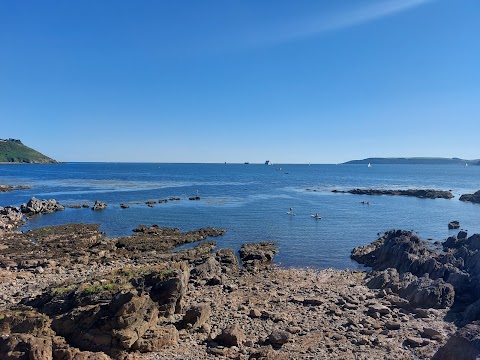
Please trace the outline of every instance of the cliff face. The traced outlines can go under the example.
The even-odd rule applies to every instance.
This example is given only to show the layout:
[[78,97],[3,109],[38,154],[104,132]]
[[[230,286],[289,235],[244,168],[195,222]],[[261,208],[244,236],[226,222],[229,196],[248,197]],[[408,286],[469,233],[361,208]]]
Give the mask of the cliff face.
[[20,140],[12,139],[5,139],[7,140],[0,139],[0,163],[37,163],[41,164],[54,163],[58,162],[46,156],[35,150],[24,145]]

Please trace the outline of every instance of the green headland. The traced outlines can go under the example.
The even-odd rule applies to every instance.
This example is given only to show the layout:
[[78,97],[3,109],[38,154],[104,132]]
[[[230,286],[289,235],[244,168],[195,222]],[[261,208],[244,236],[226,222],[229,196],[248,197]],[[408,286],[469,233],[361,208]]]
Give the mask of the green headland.
[[40,164],[57,163],[57,161],[31,148],[24,145],[20,140],[14,139],[0,139],[0,163],[36,163]]

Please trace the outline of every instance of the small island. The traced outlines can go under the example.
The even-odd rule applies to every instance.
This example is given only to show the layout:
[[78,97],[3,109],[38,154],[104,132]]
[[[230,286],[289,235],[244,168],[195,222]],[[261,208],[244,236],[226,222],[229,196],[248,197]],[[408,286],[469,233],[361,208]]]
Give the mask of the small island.
[[0,163],[7,163],[46,164],[54,164],[59,162],[31,148],[24,145],[20,140],[16,139],[8,138],[10,139],[0,139]]
[[464,194],[458,199],[461,201],[476,203],[480,203],[480,190],[472,194]]
[[408,196],[420,198],[427,198],[434,199],[439,198],[450,199],[454,197],[450,191],[427,189],[418,189],[396,190],[388,190],[366,189],[354,189],[350,190],[332,190],[333,193],[347,193],[357,195],[378,195],[401,196]]

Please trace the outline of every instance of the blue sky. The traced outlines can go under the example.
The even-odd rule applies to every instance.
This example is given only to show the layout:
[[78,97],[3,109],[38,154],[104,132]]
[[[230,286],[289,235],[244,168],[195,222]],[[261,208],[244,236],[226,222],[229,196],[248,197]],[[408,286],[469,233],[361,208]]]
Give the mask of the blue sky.
[[1,0],[0,8],[0,138],[14,137],[60,161],[228,162],[262,162],[268,159],[277,163],[334,163],[373,156],[428,156],[480,158],[478,135],[480,131],[480,2],[476,0],[345,0],[341,1],[177,0],[125,1],[121,0],[43,1]]

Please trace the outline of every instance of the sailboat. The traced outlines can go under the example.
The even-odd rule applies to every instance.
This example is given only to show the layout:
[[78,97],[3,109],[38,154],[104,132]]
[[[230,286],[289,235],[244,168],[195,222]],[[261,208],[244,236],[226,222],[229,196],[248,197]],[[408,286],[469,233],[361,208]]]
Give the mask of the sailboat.
[[371,163],[368,163],[368,168],[372,167]]

